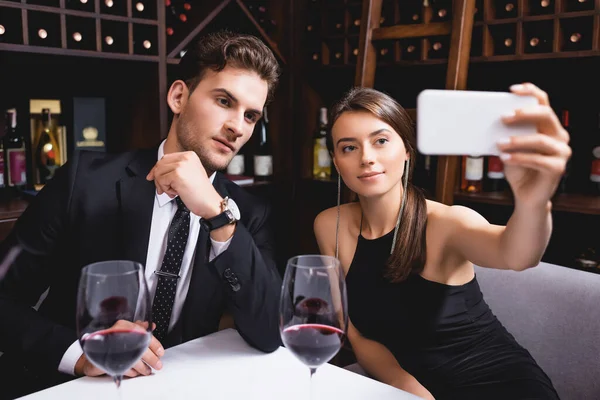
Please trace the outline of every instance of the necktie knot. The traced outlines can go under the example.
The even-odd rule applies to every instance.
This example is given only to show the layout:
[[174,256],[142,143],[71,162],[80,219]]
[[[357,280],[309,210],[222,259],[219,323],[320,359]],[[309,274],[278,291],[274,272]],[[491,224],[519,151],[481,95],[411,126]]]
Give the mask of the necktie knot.
[[186,212],[189,212],[189,210],[179,196],[175,198],[176,204],[177,202],[178,210]]

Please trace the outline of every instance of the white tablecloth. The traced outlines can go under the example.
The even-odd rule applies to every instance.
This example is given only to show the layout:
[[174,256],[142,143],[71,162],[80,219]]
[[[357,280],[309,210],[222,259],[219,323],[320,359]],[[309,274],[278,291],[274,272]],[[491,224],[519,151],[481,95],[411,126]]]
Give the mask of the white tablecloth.
[[[198,399],[203,400],[224,399],[263,400],[268,399],[309,400],[309,370],[284,347],[268,355],[250,347],[235,330],[229,329],[170,348],[163,357],[163,369],[150,376],[123,380],[121,387],[123,400],[144,399]],[[315,400],[389,399],[410,400],[419,398],[408,393],[330,364],[326,364],[318,369],[314,377]],[[92,378],[84,377],[23,397],[28,400],[61,399],[103,399],[119,399],[115,385],[109,377]]]

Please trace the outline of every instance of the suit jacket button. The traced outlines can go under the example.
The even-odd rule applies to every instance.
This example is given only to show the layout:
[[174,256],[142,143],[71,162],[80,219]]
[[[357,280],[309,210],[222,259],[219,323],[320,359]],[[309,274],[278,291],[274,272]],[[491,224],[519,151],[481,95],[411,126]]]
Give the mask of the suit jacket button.
[[241,288],[241,286],[238,282],[237,284],[237,280],[236,279],[236,283],[231,283],[231,289],[235,292],[239,291]]
[[233,276],[233,272],[228,268],[226,269],[225,269],[224,273],[224,277],[228,279]]

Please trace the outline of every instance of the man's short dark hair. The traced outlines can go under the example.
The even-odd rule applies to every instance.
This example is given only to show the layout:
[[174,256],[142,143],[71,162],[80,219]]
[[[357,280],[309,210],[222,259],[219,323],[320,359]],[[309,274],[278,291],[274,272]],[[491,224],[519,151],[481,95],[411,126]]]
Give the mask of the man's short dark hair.
[[253,71],[268,83],[268,92],[267,103],[271,100],[276,87],[280,73],[280,67],[272,51],[257,37],[250,35],[235,33],[224,30],[208,34],[199,39],[191,48],[186,51],[179,64],[179,79],[183,80],[188,86],[190,93],[194,90],[203,77],[208,68],[218,73],[227,66]]

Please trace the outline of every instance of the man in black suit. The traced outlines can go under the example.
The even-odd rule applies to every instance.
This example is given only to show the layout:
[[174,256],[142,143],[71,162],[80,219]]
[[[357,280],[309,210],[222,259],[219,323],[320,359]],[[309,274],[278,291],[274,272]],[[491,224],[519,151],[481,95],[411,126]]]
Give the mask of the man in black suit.
[[[6,353],[0,358],[1,396],[16,396],[43,388],[74,376],[103,374],[82,354],[75,331],[76,296],[80,271],[85,265],[102,260],[119,259],[134,260],[144,265],[151,298],[158,298],[161,284],[173,278],[177,281],[174,301],[160,310],[153,309],[156,328],[149,348],[127,376],[145,375],[163,368],[160,358],[165,348],[217,331],[221,317],[227,313],[231,315],[239,332],[249,344],[265,352],[274,351],[280,344],[278,328],[278,304],[281,280],[276,268],[268,207],[217,172],[224,169],[239,150],[249,139],[267,101],[271,97],[278,79],[279,67],[271,51],[256,37],[221,32],[204,38],[185,54],[180,63],[180,77],[170,87],[167,100],[174,116],[167,138],[158,147],[115,155],[83,153],[62,168],[29,205],[2,246],[4,255],[16,245],[23,249],[0,285],[0,352]],[[182,232],[185,251],[178,261],[166,260],[173,227],[177,218],[186,218]],[[176,263],[180,272],[164,273],[166,263]],[[49,292],[37,312],[32,307],[49,287]],[[168,314],[157,318],[156,312]]]

